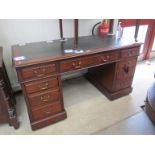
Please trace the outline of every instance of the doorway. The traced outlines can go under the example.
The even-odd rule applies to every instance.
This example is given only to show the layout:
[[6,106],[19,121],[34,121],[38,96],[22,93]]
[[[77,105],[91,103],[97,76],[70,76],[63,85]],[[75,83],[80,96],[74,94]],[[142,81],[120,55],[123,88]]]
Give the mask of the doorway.
[[153,19],[119,19],[119,23],[120,21],[123,29],[123,37],[128,37],[130,39],[136,39],[137,41],[142,43],[142,45],[140,51],[139,59],[141,60],[145,60],[151,58],[153,56],[155,56],[155,20]]

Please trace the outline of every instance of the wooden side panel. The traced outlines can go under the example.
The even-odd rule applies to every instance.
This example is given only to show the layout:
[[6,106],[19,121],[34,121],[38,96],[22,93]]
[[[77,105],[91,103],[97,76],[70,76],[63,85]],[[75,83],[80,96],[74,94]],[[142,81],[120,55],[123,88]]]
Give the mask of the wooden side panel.
[[6,70],[5,66],[3,62],[1,62],[2,65],[0,67],[0,123],[9,123],[10,126],[14,126],[15,129],[19,128],[19,123],[17,119],[17,117],[15,105],[16,101],[14,95],[13,96],[13,91],[11,87],[10,83]]

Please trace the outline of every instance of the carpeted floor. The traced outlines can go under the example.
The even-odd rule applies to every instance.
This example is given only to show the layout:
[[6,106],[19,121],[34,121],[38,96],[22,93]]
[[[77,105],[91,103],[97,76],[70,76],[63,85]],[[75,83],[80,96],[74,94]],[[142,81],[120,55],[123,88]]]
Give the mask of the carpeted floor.
[[0,134],[37,134],[41,135],[52,134],[50,135],[57,134],[93,134],[105,129],[110,126],[135,114],[143,110],[139,107],[144,104],[145,97],[147,88],[153,80],[153,76],[155,61],[151,61],[151,65],[146,65],[145,62],[138,64],[136,70],[133,85],[134,88],[131,94],[116,100],[110,101],[99,91],[90,83],[83,77],[78,78],[76,79],[68,80],[63,83],[63,88],[64,102],[68,117],[68,118],[63,121],[57,123],[35,131],[32,131],[30,125],[27,113],[25,102],[22,94],[17,97],[17,110],[20,122],[20,127],[18,130],[14,130],[14,128],[10,127],[6,124],[0,125]]

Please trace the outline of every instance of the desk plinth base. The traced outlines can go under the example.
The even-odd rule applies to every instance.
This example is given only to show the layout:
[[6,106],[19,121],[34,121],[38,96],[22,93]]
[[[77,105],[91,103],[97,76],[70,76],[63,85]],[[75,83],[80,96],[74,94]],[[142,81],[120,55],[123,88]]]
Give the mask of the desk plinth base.
[[113,100],[124,96],[127,95],[132,92],[132,87],[128,87],[120,90],[119,91],[111,92],[107,90],[107,89],[103,87],[101,83],[97,81],[94,77],[88,74],[85,75],[87,76],[85,76],[87,80],[91,82],[94,86],[100,90],[108,99]]
[[57,122],[66,119],[64,118],[68,118],[67,117],[66,111],[64,111],[62,112],[49,117],[39,120],[40,121],[31,122],[31,126],[32,130],[40,129],[40,128],[53,124]]

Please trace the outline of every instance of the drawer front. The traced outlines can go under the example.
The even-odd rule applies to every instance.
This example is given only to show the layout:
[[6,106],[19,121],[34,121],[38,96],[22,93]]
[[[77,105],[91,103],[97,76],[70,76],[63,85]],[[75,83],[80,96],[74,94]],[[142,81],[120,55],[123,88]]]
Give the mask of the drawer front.
[[27,93],[34,93],[39,91],[43,91],[47,90],[51,88],[58,88],[58,80],[55,76],[55,78],[50,78],[43,80],[36,81],[27,83],[25,84],[25,88]]
[[138,56],[139,54],[139,52],[140,48],[138,47],[135,48],[127,49],[121,51],[121,56],[122,58],[134,56]]
[[95,57],[88,57],[86,58],[74,59],[61,62],[60,65],[60,70],[61,72],[65,72],[72,71],[84,68],[94,65],[98,64],[97,63],[97,58]]
[[62,106],[60,102],[59,101],[52,104],[47,105],[34,110],[32,110],[32,114],[33,120],[37,120],[45,118],[50,116],[54,114],[56,114],[62,111]]
[[97,65],[112,62],[110,61],[114,61],[118,59],[119,59],[119,53],[115,53],[117,52],[114,53],[100,54],[99,55],[86,58],[82,58],[81,61],[81,66],[84,67],[88,67],[93,65]]
[[24,80],[28,80],[36,78],[40,78],[51,74],[56,72],[56,64],[47,64],[49,65],[44,65],[35,67],[31,67],[25,68],[21,70],[21,76],[23,77],[20,77]]
[[42,105],[50,104],[54,101],[56,101],[60,99],[60,93],[58,89],[56,90],[49,90],[42,93],[32,94],[34,95],[28,95],[29,101],[29,103],[31,107],[44,106]]
[[99,55],[97,58],[97,62],[98,64],[102,64],[117,60],[119,59],[120,53],[118,52],[114,52],[112,53],[108,53]]
[[118,65],[117,74],[116,75],[116,79],[119,80],[128,78],[132,78],[134,74],[135,70],[136,63],[136,59],[130,59],[132,60],[124,61],[120,62]]
[[128,67],[132,67],[136,66],[137,61],[136,57],[135,59],[131,59],[123,61],[121,61],[118,65],[118,69],[120,69],[124,68],[124,65],[127,65]]
[[78,59],[71,59],[73,60],[68,60],[60,62],[60,72],[63,72],[72,71],[76,69],[80,69],[81,68],[80,64],[81,65],[78,61]]
[[113,53],[101,54],[99,54],[95,56],[90,56],[82,58],[69,60],[61,62],[60,65],[60,71],[63,72],[71,71],[83,68],[85,68],[97,65],[106,63],[119,59],[119,53],[115,53],[117,52]]
[[90,66],[97,65],[98,61],[97,60],[98,57],[94,56],[91,56],[87,57],[79,59],[79,63],[81,68],[85,68]]

